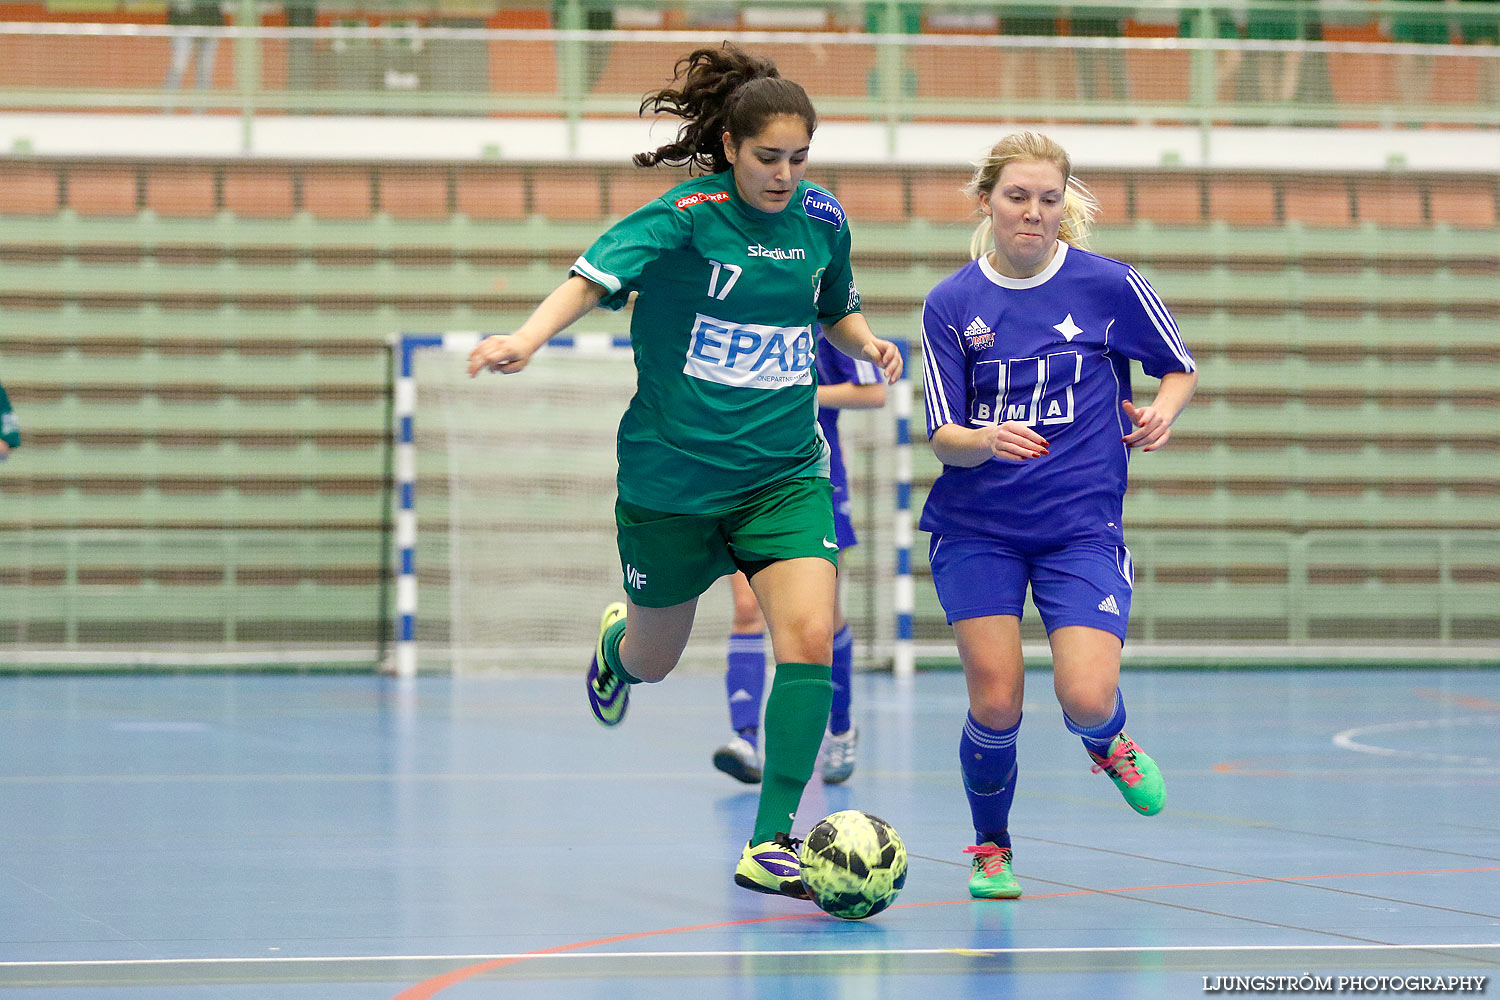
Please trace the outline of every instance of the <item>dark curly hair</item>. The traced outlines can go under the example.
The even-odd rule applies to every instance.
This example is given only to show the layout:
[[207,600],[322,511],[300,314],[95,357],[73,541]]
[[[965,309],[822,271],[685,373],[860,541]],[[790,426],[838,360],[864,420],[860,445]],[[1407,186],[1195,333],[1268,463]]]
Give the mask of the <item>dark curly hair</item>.
[[817,127],[817,114],[801,85],[781,77],[773,61],[751,55],[728,41],[719,48],[699,48],[676,62],[672,85],[644,97],[639,112],[664,113],[685,119],[675,141],[633,157],[635,165],[647,168],[662,163],[674,166],[688,165],[690,172],[717,173],[732,169],[722,142],[726,131],[736,143],[757,135],[772,117],[789,113],[802,118],[810,136]]

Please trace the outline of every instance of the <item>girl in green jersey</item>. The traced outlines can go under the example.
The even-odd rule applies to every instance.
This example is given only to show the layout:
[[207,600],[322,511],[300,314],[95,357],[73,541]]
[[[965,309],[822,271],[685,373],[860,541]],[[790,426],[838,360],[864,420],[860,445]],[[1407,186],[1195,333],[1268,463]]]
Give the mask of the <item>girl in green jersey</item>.
[[10,401],[2,385],[0,387],[0,461],[6,460],[11,450],[19,446],[21,442],[19,425],[14,415]]
[[802,87],[780,77],[774,64],[727,45],[697,50],[677,63],[674,85],[647,97],[641,109],[683,118],[676,141],[635,157],[637,166],[687,165],[701,173],[618,222],[578,259],[568,277],[514,334],[485,338],[470,355],[468,371],[519,372],[546,341],[597,306],[619,309],[636,293],[630,334],[638,374],[637,390],[619,428],[616,521],[626,600],[606,607],[586,686],[592,711],[602,725],[616,726],[626,713],[631,685],[661,681],[676,667],[692,628],[697,598],[720,576],[744,570],[765,613],[778,667],[766,705],[764,779],[754,829],[736,868],[735,882],[748,889],[805,898],[791,828],[804,786],[811,777],[831,699],[830,671],[837,559],[826,446],[817,429],[813,360],[816,327],[844,354],[874,363],[893,382],[903,365],[896,346],[875,336],[863,316],[848,260],[850,229],[835,197],[804,180],[816,115]]

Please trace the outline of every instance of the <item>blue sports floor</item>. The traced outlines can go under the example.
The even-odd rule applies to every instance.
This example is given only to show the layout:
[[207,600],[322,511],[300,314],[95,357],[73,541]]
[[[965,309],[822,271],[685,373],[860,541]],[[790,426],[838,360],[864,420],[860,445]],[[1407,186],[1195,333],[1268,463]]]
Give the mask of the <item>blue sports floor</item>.
[[580,677],[424,678],[412,684],[361,676],[0,677],[0,996],[44,1000],[250,998],[755,998],[1163,998],[1208,996],[1257,977],[1293,977],[1322,995],[1374,991],[1385,976],[1414,996],[1422,977],[1482,977],[1491,996],[1500,972],[1500,676],[1491,670],[1126,673],[1129,732],[1163,765],[1170,798],[1156,818],[1135,816],[1063,728],[1045,671],[1030,674],[1013,829],[1023,900],[975,902],[967,896],[967,810],[957,777],[956,749],[965,703],[958,673],[923,673],[905,687],[887,674],[857,677],[854,710],[862,730],[858,770],[845,787],[809,786],[796,832],[837,808],[860,807],[894,823],[912,852],[908,885],[893,908],[867,922],[841,923],[804,903],[737,890],[729,878],[754,814],[755,796],[708,765],[728,723],[719,678],[692,673],[637,692],[625,725],[606,732],[588,716]]

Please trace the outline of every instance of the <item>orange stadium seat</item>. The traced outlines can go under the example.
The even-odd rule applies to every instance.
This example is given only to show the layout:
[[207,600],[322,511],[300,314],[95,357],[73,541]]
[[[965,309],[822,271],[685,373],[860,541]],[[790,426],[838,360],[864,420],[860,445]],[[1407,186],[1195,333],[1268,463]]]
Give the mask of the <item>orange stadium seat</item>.
[[223,181],[223,206],[231,213],[249,218],[285,218],[294,214],[294,185],[290,172],[286,167],[277,165],[231,168],[225,170]]
[[22,166],[11,162],[0,166],[0,214],[17,215],[52,215],[58,210],[60,189],[57,169],[50,167]]
[[67,204],[81,215],[120,216],[135,214],[138,209],[138,171],[132,167],[78,167],[67,170]]
[[686,172],[661,167],[651,168],[624,167],[610,171],[607,176],[607,214],[612,217],[624,216],[657,197],[686,178]]
[[547,218],[560,221],[592,220],[601,218],[605,212],[604,197],[598,170],[583,168],[548,168],[535,171],[532,176],[533,211]]
[[1389,58],[1375,54],[1334,52],[1328,55],[1327,63],[1333,99],[1336,104],[1363,105],[1385,103],[1391,99],[1394,87],[1391,75]]
[[841,170],[837,175],[835,194],[856,226],[861,222],[904,222],[908,217],[905,179],[901,174],[884,171]]
[[1104,226],[1124,225],[1130,222],[1128,196],[1128,181],[1124,175],[1100,173],[1080,175],[1079,180],[1085,184],[1098,202],[1100,207],[1100,213],[1097,223]]
[[[608,46],[604,51],[594,50],[589,58],[603,60],[590,89],[597,94],[622,95],[636,99],[671,83],[675,62],[694,47],[680,42],[645,42],[636,44]],[[606,43],[595,43],[602,47]]]
[[871,73],[875,66],[876,52],[874,45],[850,45],[828,46],[807,43],[778,42],[757,44],[751,49],[755,54],[772,59],[783,77],[793,80],[802,85],[811,96],[815,105],[824,97],[865,97],[869,91]]
[[1416,182],[1379,178],[1358,181],[1356,189],[1360,222],[1371,222],[1390,227],[1419,227],[1425,225],[1422,190]]
[[[918,97],[947,98],[973,96],[978,88],[980,93],[994,93],[993,81],[999,80],[1003,50],[991,47],[955,46],[918,46],[910,50],[911,67],[916,77],[916,93]],[[1006,114],[1000,97],[995,96],[994,115]]]
[[1134,184],[1136,220],[1163,225],[1195,225],[1203,223],[1202,180],[1197,174],[1151,173],[1135,177]]
[[971,176],[971,171],[933,170],[923,172],[922,176],[915,178],[910,191],[912,213],[914,217],[945,224],[956,224],[975,221],[976,205],[963,191]]
[[1493,180],[1445,179],[1431,182],[1429,188],[1429,203],[1432,221],[1460,228],[1494,228],[1497,224],[1497,185]]
[[559,86],[555,48],[550,42],[516,41],[514,42],[489,42],[489,91],[498,95],[509,93],[551,95],[557,93]]
[[[555,46],[549,42],[529,41],[505,42],[493,41],[488,43],[489,93],[554,94],[558,88]],[[553,27],[550,14],[547,9],[520,9],[502,8],[494,12],[485,22],[488,29],[547,29]]]
[[393,218],[415,220],[443,220],[450,216],[448,170],[441,168],[421,168],[417,169],[390,169],[381,171],[379,193],[381,210]]
[[305,170],[302,177],[303,207],[314,216],[331,219],[365,219],[373,215],[372,174],[371,169],[358,167],[331,167]]
[[146,207],[161,216],[180,217],[207,217],[216,213],[215,180],[213,171],[208,168],[160,167],[147,170],[146,179]]
[[1286,221],[1322,227],[1347,227],[1354,223],[1349,182],[1343,179],[1298,178],[1288,182],[1284,188],[1283,201]]
[[1209,218],[1235,226],[1271,226],[1277,224],[1275,185],[1271,178],[1260,176],[1230,176],[1210,177],[1208,184]]
[[498,220],[520,220],[527,216],[525,177],[517,168],[497,167],[459,168],[456,172],[456,206],[459,213],[471,219]]

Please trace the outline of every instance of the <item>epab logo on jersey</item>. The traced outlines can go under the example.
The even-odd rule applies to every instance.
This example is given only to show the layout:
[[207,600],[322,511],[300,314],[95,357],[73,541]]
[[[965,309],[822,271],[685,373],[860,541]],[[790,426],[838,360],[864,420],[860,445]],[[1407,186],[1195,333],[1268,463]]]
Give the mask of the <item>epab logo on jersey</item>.
[[698,313],[691,333],[683,372],[688,376],[728,386],[774,390],[796,385],[811,385],[814,341],[811,327],[780,327],[768,325],[733,323]]
[[837,229],[841,230],[845,221],[845,213],[840,204],[828,193],[815,189],[808,189],[802,201],[802,206],[806,215],[833,225]]

